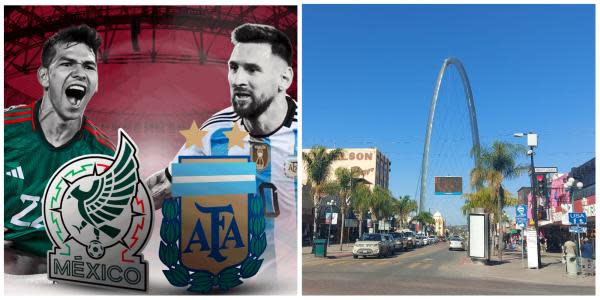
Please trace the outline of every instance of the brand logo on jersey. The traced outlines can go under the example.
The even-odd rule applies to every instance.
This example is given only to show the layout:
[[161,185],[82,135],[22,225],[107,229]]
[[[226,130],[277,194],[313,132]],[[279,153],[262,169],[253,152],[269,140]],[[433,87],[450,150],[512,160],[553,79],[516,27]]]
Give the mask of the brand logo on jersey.
[[261,143],[251,142],[251,157],[252,161],[256,163],[256,171],[260,172],[264,171],[269,166],[270,162],[270,146],[265,143]]
[[169,269],[163,271],[169,282],[177,287],[191,285],[187,290],[197,292],[209,292],[216,286],[224,291],[242,283],[240,279],[255,276],[262,263],[260,257],[266,247],[266,238],[264,233],[265,223],[263,212],[264,206],[260,198],[255,196],[256,190],[256,164],[248,162],[249,156],[244,157],[190,157],[182,158],[180,163],[172,165],[173,175],[172,193],[179,198],[167,199],[163,204],[163,221],[161,227],[161,236],[162,242],[159,251],[159,258]]
[[20,179],[24,180],[24,177],[21,166],[18,166],[18,167],[7,172],[6,171],[6,175]]
[[114,157],[103,155],[87,155],[76,158],[68,162],[56,171],[45,190],[44,197],[44,220],[47,225],[46,230],[54,245],[53,249],[48,253],[48,277],[52,280],[74,281],[84,283],[138,290],[147,290],[148,269],[141,253],[151,231],[153,211],[148,191],[139,174],[139,163],[136,156],[137,147],[124,131],[120,128],[118,149]]
[[285,162],[284,165],[284,172],[287,178],[295,178],[297,175],[297,157],[295,156],[289,156]]

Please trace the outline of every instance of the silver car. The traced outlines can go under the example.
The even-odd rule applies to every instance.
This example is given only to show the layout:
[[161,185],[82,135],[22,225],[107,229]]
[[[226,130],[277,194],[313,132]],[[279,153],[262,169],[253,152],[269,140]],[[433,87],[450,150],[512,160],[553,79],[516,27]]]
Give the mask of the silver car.
[[406,251],[408,247],[408,243],[407,239],[402,232],[393,232],[391,234],[394,239],[394,251]]
[[465,243],[463,239],[455,236],[455,237],[450,238],[449,243],[449,250],[454,250],[456,249],[461,250],[465,250]]
[[361,256],[366,257],[368,256],[385,257],[389,256],[393,254],[393,246],[391,242],[391,236],[384,234],[373,233],[371,234],[365,234],[359,239],[355,243],[352,252],[355,259]]
[[416,247],[423,247],[425,244],[423,238],[423,236],[419,234],[418,234],[416,235],[415,236],[415,243]]
[[411,231],[405,231],[401,232],[403,233],[406,239],[407,243],[407,247],[413,249],[417,247],[417,243],[415,233]]

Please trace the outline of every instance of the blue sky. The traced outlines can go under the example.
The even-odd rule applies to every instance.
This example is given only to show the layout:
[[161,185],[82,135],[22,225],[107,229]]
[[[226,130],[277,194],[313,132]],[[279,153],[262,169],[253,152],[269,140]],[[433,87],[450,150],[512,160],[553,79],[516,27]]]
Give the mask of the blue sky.
[[[555,166],[563,173],[595,156],[595,54],[594,7],[590,5],[303,5],[303,64],[302,68],[303,134],[303,148],[318,144],[330,147],[378,147],[392,162],[390,189],[395,196],[406,195],[415,196],[421,164],[426,125],[435,81],[444,59],[450,56],[459,57],[466,69],[473,91],[481,144],[489,145],[495,140],[526,144],[526,140],[512,137],[513,132],[531,131],[539,133],[539,144],[535,158],[536,166]],[[466,109],[458,76],[449,70],[441,91],[458,104],[440,105],[436,111],[436,122],[454,118],[466,119]],[[459,136],[458,142],[445,144],[441,129],[434,128],[433,144],[450,149],[470,146],[469,126],[447,126],[448,132]],[[467,223],[457,210],[462,199],[456,197],[436,203],[432,211],[438,209],[447,216],[451,224]],[[468,172],[464,164],[454,158],[447,164],[439,161],[433,165],[443,172],[464,166],[455,173]],[[529,186],[529,177],[522,176],[505,184],[514,194],[520,186]],[[524,156],[520,162],[529,163]]]

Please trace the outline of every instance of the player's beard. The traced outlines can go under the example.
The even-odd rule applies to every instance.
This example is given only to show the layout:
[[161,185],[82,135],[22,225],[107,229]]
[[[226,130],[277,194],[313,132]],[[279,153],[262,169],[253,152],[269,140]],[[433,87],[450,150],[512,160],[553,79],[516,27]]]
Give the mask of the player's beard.
[[250,95],[251,102],[242,104],[235,99],[235,96],[232,96],[232,102],[234,110],[240,117],[250,119],[255,119],[265,112],[274,100],[274,96],[272,97],[264,98],[260,100],[257,99],[254,94]]

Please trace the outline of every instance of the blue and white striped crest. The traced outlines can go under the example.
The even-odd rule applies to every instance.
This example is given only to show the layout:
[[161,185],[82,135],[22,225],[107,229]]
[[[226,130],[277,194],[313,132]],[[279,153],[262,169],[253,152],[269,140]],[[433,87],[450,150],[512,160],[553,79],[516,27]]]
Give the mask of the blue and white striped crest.
[[172,193],[175,198],[166,200],[163,204],[163,220],[161,226],[161,246],[159,253],[160,260],[170,269],[162,271],[172,285],[181,286],[192,285],[188,290],[198,292],[207,293],[217,285],[219,289],[227,290],[242,283],[240,279],[255,276],[263,262],[261,257],[267,246],[265,231],[264,202],[257,196],[256,163],[249,161],[249,156],[179,156],[179,163],[172,164]]
[[172,193],[175,197],[187,196],[210,195],[239,194],[248,194],[256,192],[256,164],[252,162],[228,162],[226,163],[181,163],[172,165],[173,176]]

